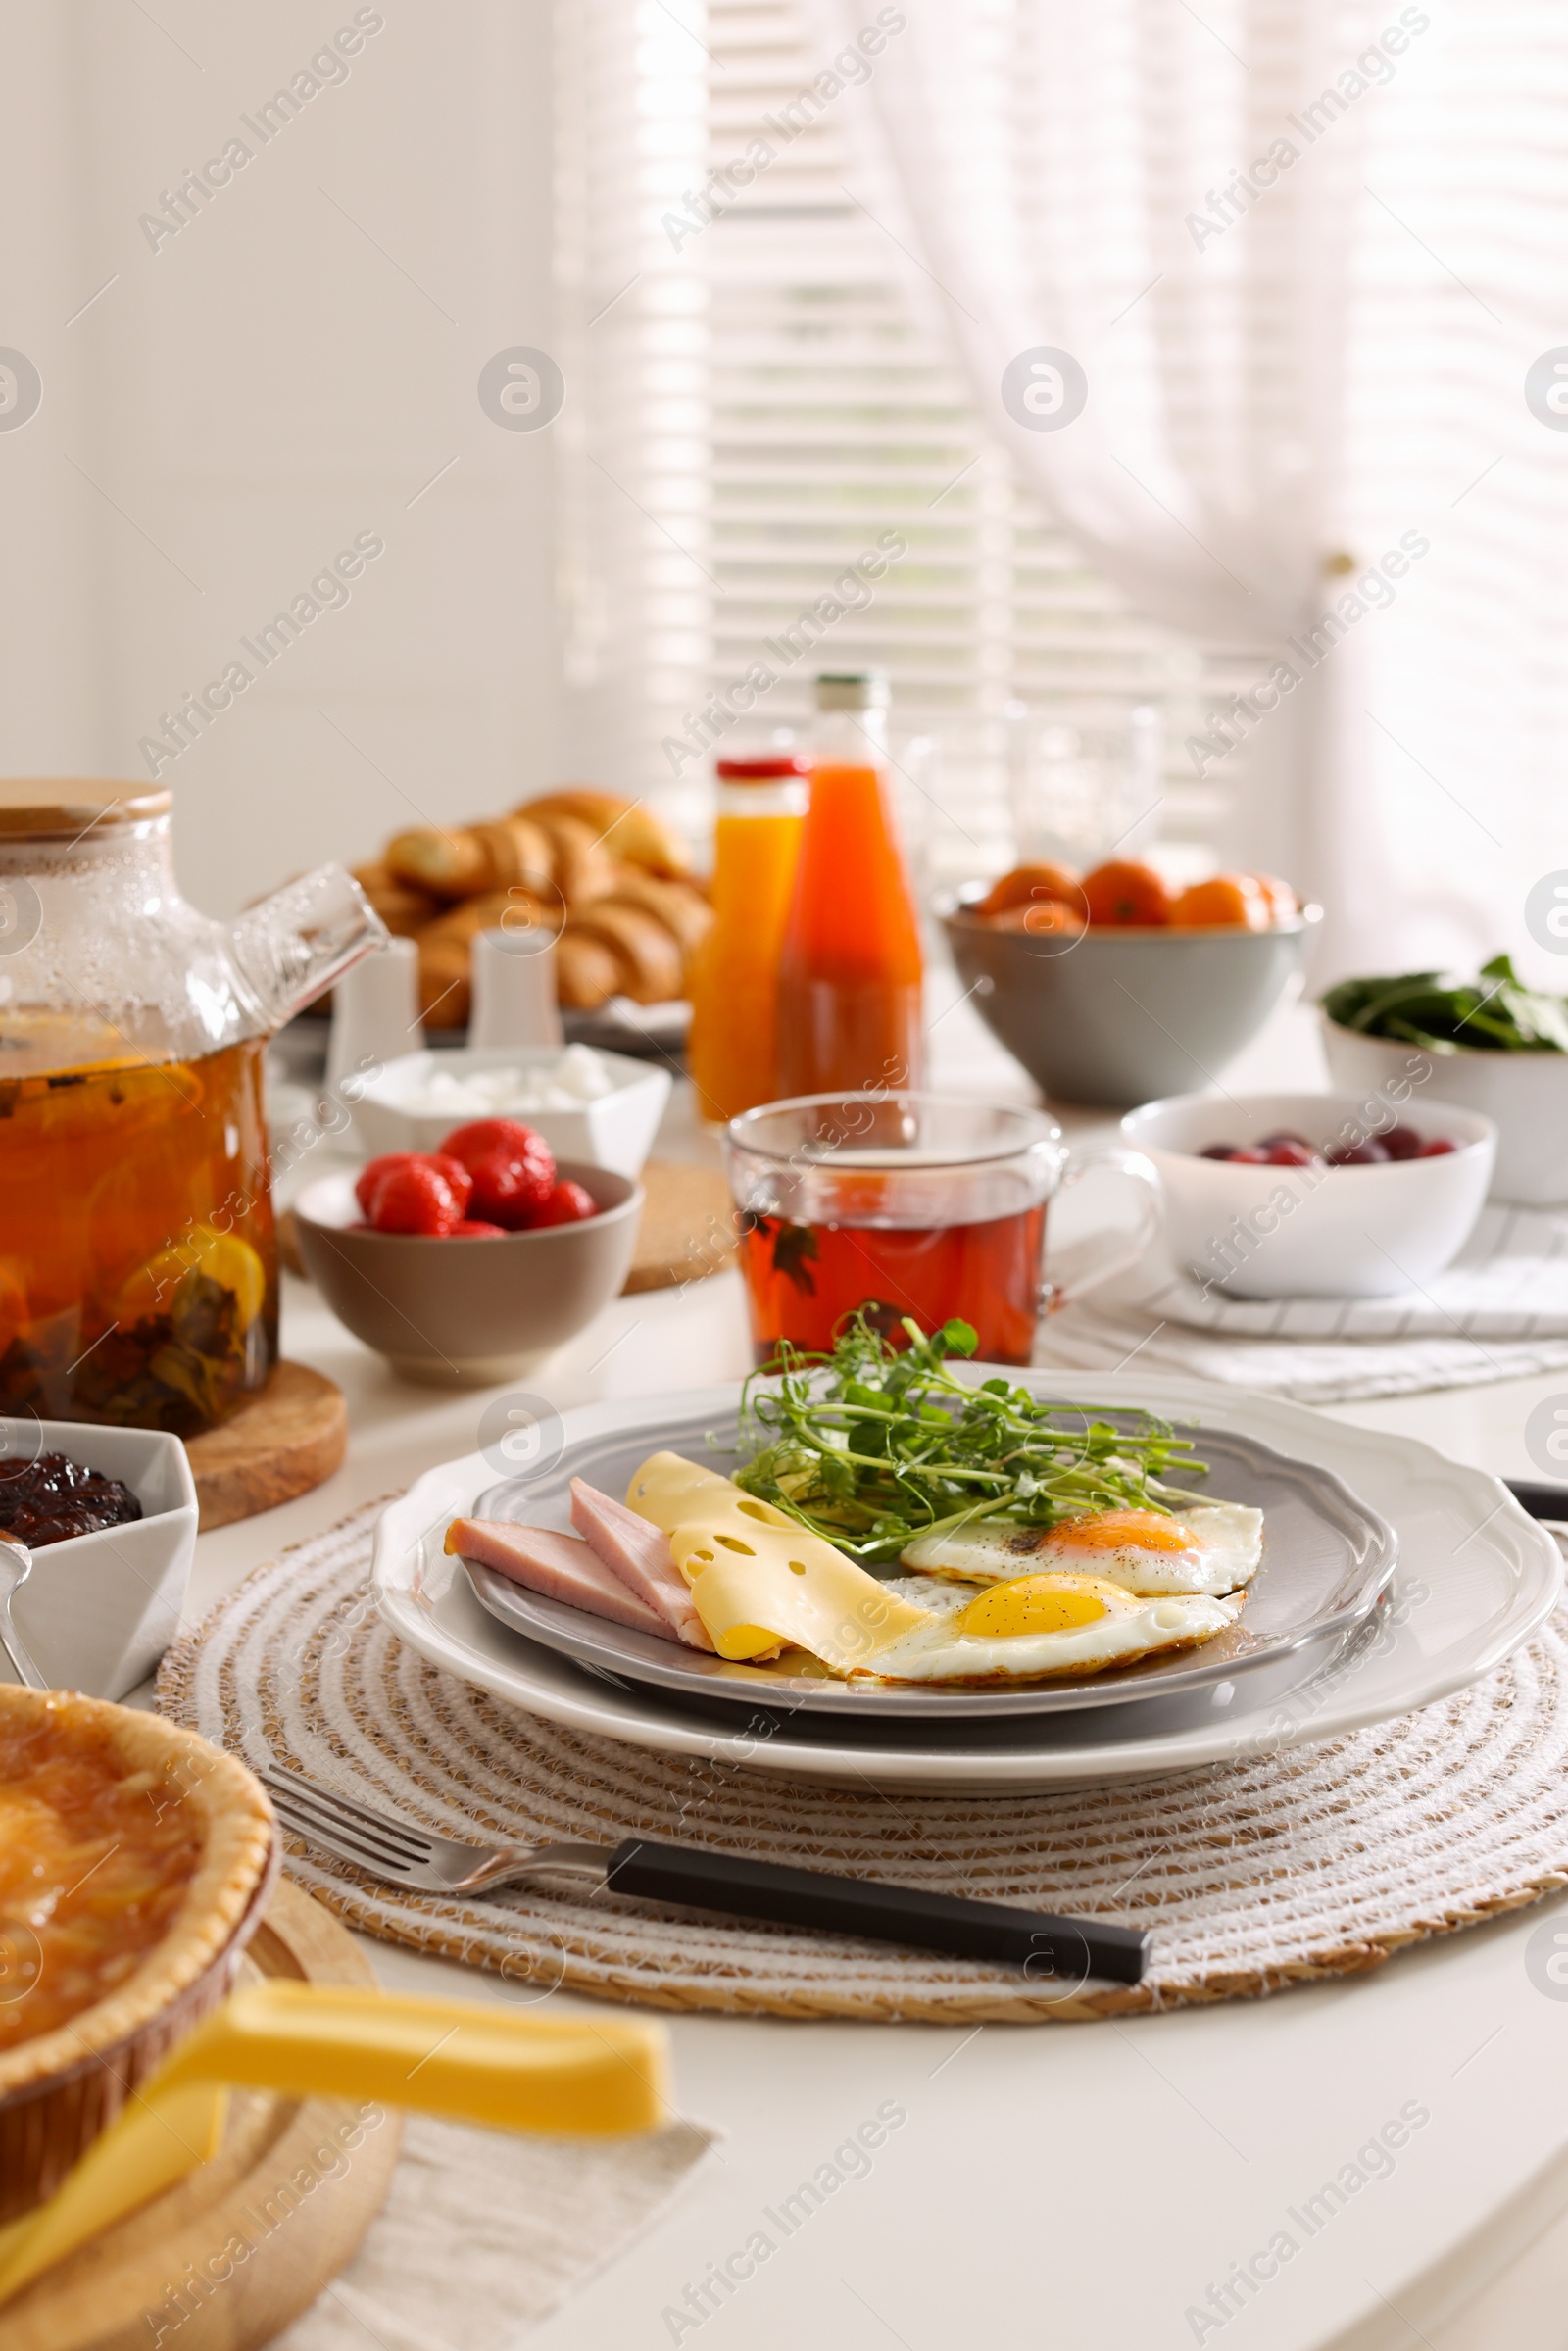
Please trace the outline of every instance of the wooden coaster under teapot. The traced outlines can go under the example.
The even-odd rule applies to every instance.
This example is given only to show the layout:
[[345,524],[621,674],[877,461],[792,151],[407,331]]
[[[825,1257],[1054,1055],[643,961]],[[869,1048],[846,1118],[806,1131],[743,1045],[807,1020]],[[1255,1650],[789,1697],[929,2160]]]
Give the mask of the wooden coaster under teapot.
[[284,1358],[276,1363],[265,1388],[217,1428],[185,1442],[200,1503],[199,1531],[206,1533],[270,1509],[309,1492],[333,1474],[345,1458],[348,1433],[347,1406],[341,1390],[327,1377],[305,1365]]

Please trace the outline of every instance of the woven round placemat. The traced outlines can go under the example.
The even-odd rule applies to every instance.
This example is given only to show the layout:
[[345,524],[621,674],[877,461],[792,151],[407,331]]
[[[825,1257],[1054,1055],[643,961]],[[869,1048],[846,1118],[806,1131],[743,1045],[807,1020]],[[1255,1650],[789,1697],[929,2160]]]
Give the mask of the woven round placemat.
[[1238,1996],[1372,1968],[1414,1940],[1476,1923],[1568,1884],[1568,1610],[1494,1676],[1458,1696],[1348,1738],[1159,1780],[1028,1795],[848,1790],[576,1733],[520,1711],[433,1667],[385,1629],[368,1589],[373,1505],[255,1573],[167,1655],[158,1685],[162,1710],[260,1767],[274,1760],[370,1805],[392,1804],[458,1837],[617,1840],[638,1833],[1062,1913],[1095,1913],[1153,1931],[1152,1964],[1140,1987],[1073,1986],[992,1966],[623,1899],[516,1886],[478,1902],[402,1892],[294,1843],[288,1872],[348,1922],[375,1935],[498,1972],[518,2001],[540,2000],[559,1986],[675,2009],[944,2023],[1076,2020]]

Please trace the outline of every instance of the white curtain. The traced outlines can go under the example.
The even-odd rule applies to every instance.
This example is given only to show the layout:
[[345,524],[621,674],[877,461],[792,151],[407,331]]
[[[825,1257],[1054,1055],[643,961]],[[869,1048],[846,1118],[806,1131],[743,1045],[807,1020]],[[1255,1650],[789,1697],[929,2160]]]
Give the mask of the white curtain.
[[[982,415],[1083,553],[1148,613],[1213,646],[1239,650],[1261,691],[1187,755],[1197,770],[1245,775],[1253,806],[1239,811],[1239,840],[1273,855],[1331,910],[1320,972],[1366,955],[1389,904],[1391,862],[1369,799],[1365,624],[1383,591],[1356,586],[1383,549],[1357,546],[1347,502],[1346,366],[1353,228],[1362,206],[1367,126],[1419,40],[1420,9],[1308,6],[1296,0],[898,0],[855,110],[859,198],[907,256],[912,281],[962,354]],[[1081,414],[1060,428],[1037,428],[1006,390],[1038,347],[1070,354],[1088,388]],[[865,0],[814,0],[825,59],[864,45]],[[1032,412],[1049,417],[1061,383],[1045,373]]]
[[1348,491],[1361,542],[1380,546],[1414,525],[1432,544],[1392,609],[1367,625],[1373,799],[1397,849],[1397,881],[1374,970],[1451,962],[1465,968],[1505,948],[1538,986],[1568,990],[1568,955],[1531,910],[1532,893],[1568,866],[1568,416],[1544,403],[1536,380],[1568,357],[1568,14],[1559,0],[1444,0],[1368,124],[1365,184],[1354,245],[1347,397]]

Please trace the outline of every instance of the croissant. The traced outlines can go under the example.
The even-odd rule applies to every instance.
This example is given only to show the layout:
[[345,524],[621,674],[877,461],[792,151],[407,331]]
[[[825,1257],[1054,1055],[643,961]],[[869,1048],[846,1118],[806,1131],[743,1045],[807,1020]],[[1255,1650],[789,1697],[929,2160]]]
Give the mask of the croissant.
[[384,863],[379,861],[351,868],[353,877],[393,937],[413,937],[440,912],[440,901],[396,879]]
[[538,826],[518,816],[492,822],[479,822],[448,833],[436,827],[416,828],[397,835],[387,846],[384,861],[397,882],[443,899],[460,899],[519,883],[547,894],[552,885],[555,859],[551,838]]
[[479,932],[495,928],[515,932],[540,927],[555,930],[561,918],[554,904],[515,884],[510,890],[486,893],[460,903],[423,927],[416,935],[421,1020],[432,1028],[461,1028],[467,1024],[471,1003],[470,972],[472,941]]
[[641,906],[659,920],[676,939],[683,960],[688,961],[715,919],[710,905],[690,882],[657,879],[634,866],[624,865],[618,870],[609,895],[614,902]]
[[512,820],[527,823],[547,840],[551,855],[551,877],[554,890],[566,910],[606,893],[614,882],[614,861],[590,825],[578,816],[547,811],[536,818]]
[[557,976],[559,1001],[569,1009],[594,1010],[618,992],[646,1004],[680,995],[687,963],[713,920],[710,907],[689,871],[686,846],[646,805],[587,787],[572,787],[526,802],[508,818],[445,830],[434,825],[408,829],[390,841],[381,860],[358,868],[357,877],[394,934],[416,940],[421,1016],[432,1030],[462,1029],[469,1019],[471,940],[487,928],[544,928],[558,932]]
[[617,962],[617,979],[614,991],[645,1004],[678,997],[682,983],[682,960],[679,947],[670,932],[648,909],[614,898],[600,899],[569,917],[564,938],[589,939],[607,948]]
[[417,984],[421,1022],[429,1030],[466,1027],[471,1009],[471,950],[467,941],[450,936],[432,939],[427,935],[418,941]]
[[572,786],[541,796],[520,805],[513,813],[539,821],[549,816],[568,816],[586,825],[612,857],[625,860],[658,876],[683,875],[691,866],[686,845],[644,802],[627,802],[623,797],[585,786]]
[[453,939],[467,943],[482,930],[501,929],[515,932],[541,927],[559,929],[561,916],[550,896],[542,897],[517,883],[507,890],[487,892],[461,902],[424,926],[418,935],[419,942]]
[[618,990],[621,964],[611,947],[599,939],[567,929],[557,942],[556,957],[558,1001],[564,1009],[590,1011],[598,1009]]

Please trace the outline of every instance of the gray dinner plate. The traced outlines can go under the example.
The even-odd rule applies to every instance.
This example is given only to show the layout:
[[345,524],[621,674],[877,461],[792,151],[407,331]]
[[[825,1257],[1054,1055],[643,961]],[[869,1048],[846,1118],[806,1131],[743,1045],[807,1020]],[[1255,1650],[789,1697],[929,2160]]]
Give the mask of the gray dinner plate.
[[[1004,1688],[883,1685],[725,1661],[533,1593],[497,1572],[466,1559],[463,1563],[480,1604],[504,1625],[608,1681],[701,1706],[729,1721],[744,1708],[809,1738],[812,1716],[832,1717],[835,1736],[858,1721],[879,1736],[901,1719],[930,1732],[951,1721],[970,1738],[982,1721],[1073,1715],[1075,1737],[1085,1736],[1085,1710],[1105,1713],[1106,1734],[1124,1738],[1135,1706],[1139,1732],[1160,1733],[1267,1703],[1320,1671],[1369,1625],[1394,1573],[1397,1546],[1395,1531],[1336,1475],[1239,1433],[1209,1428],[1197,1437],[1208,1477],[1173,1471],[1171,1481],[1200,1496],[1255,1506],[1265,1513],[1262,1559],[1239,1622],[1199,1648],[1149,1658],[1129,1667]],[[655,1449],[670,1449],[728,1475],[740,1462],[733,1417],[724,1428],[672,1410],[667,1427],[570,1443],[548,1475],[507,1480],[478,1496],[473,1516],[569,1531],[569,1482],[575,1476],[619,1498],[638,1465]]]

